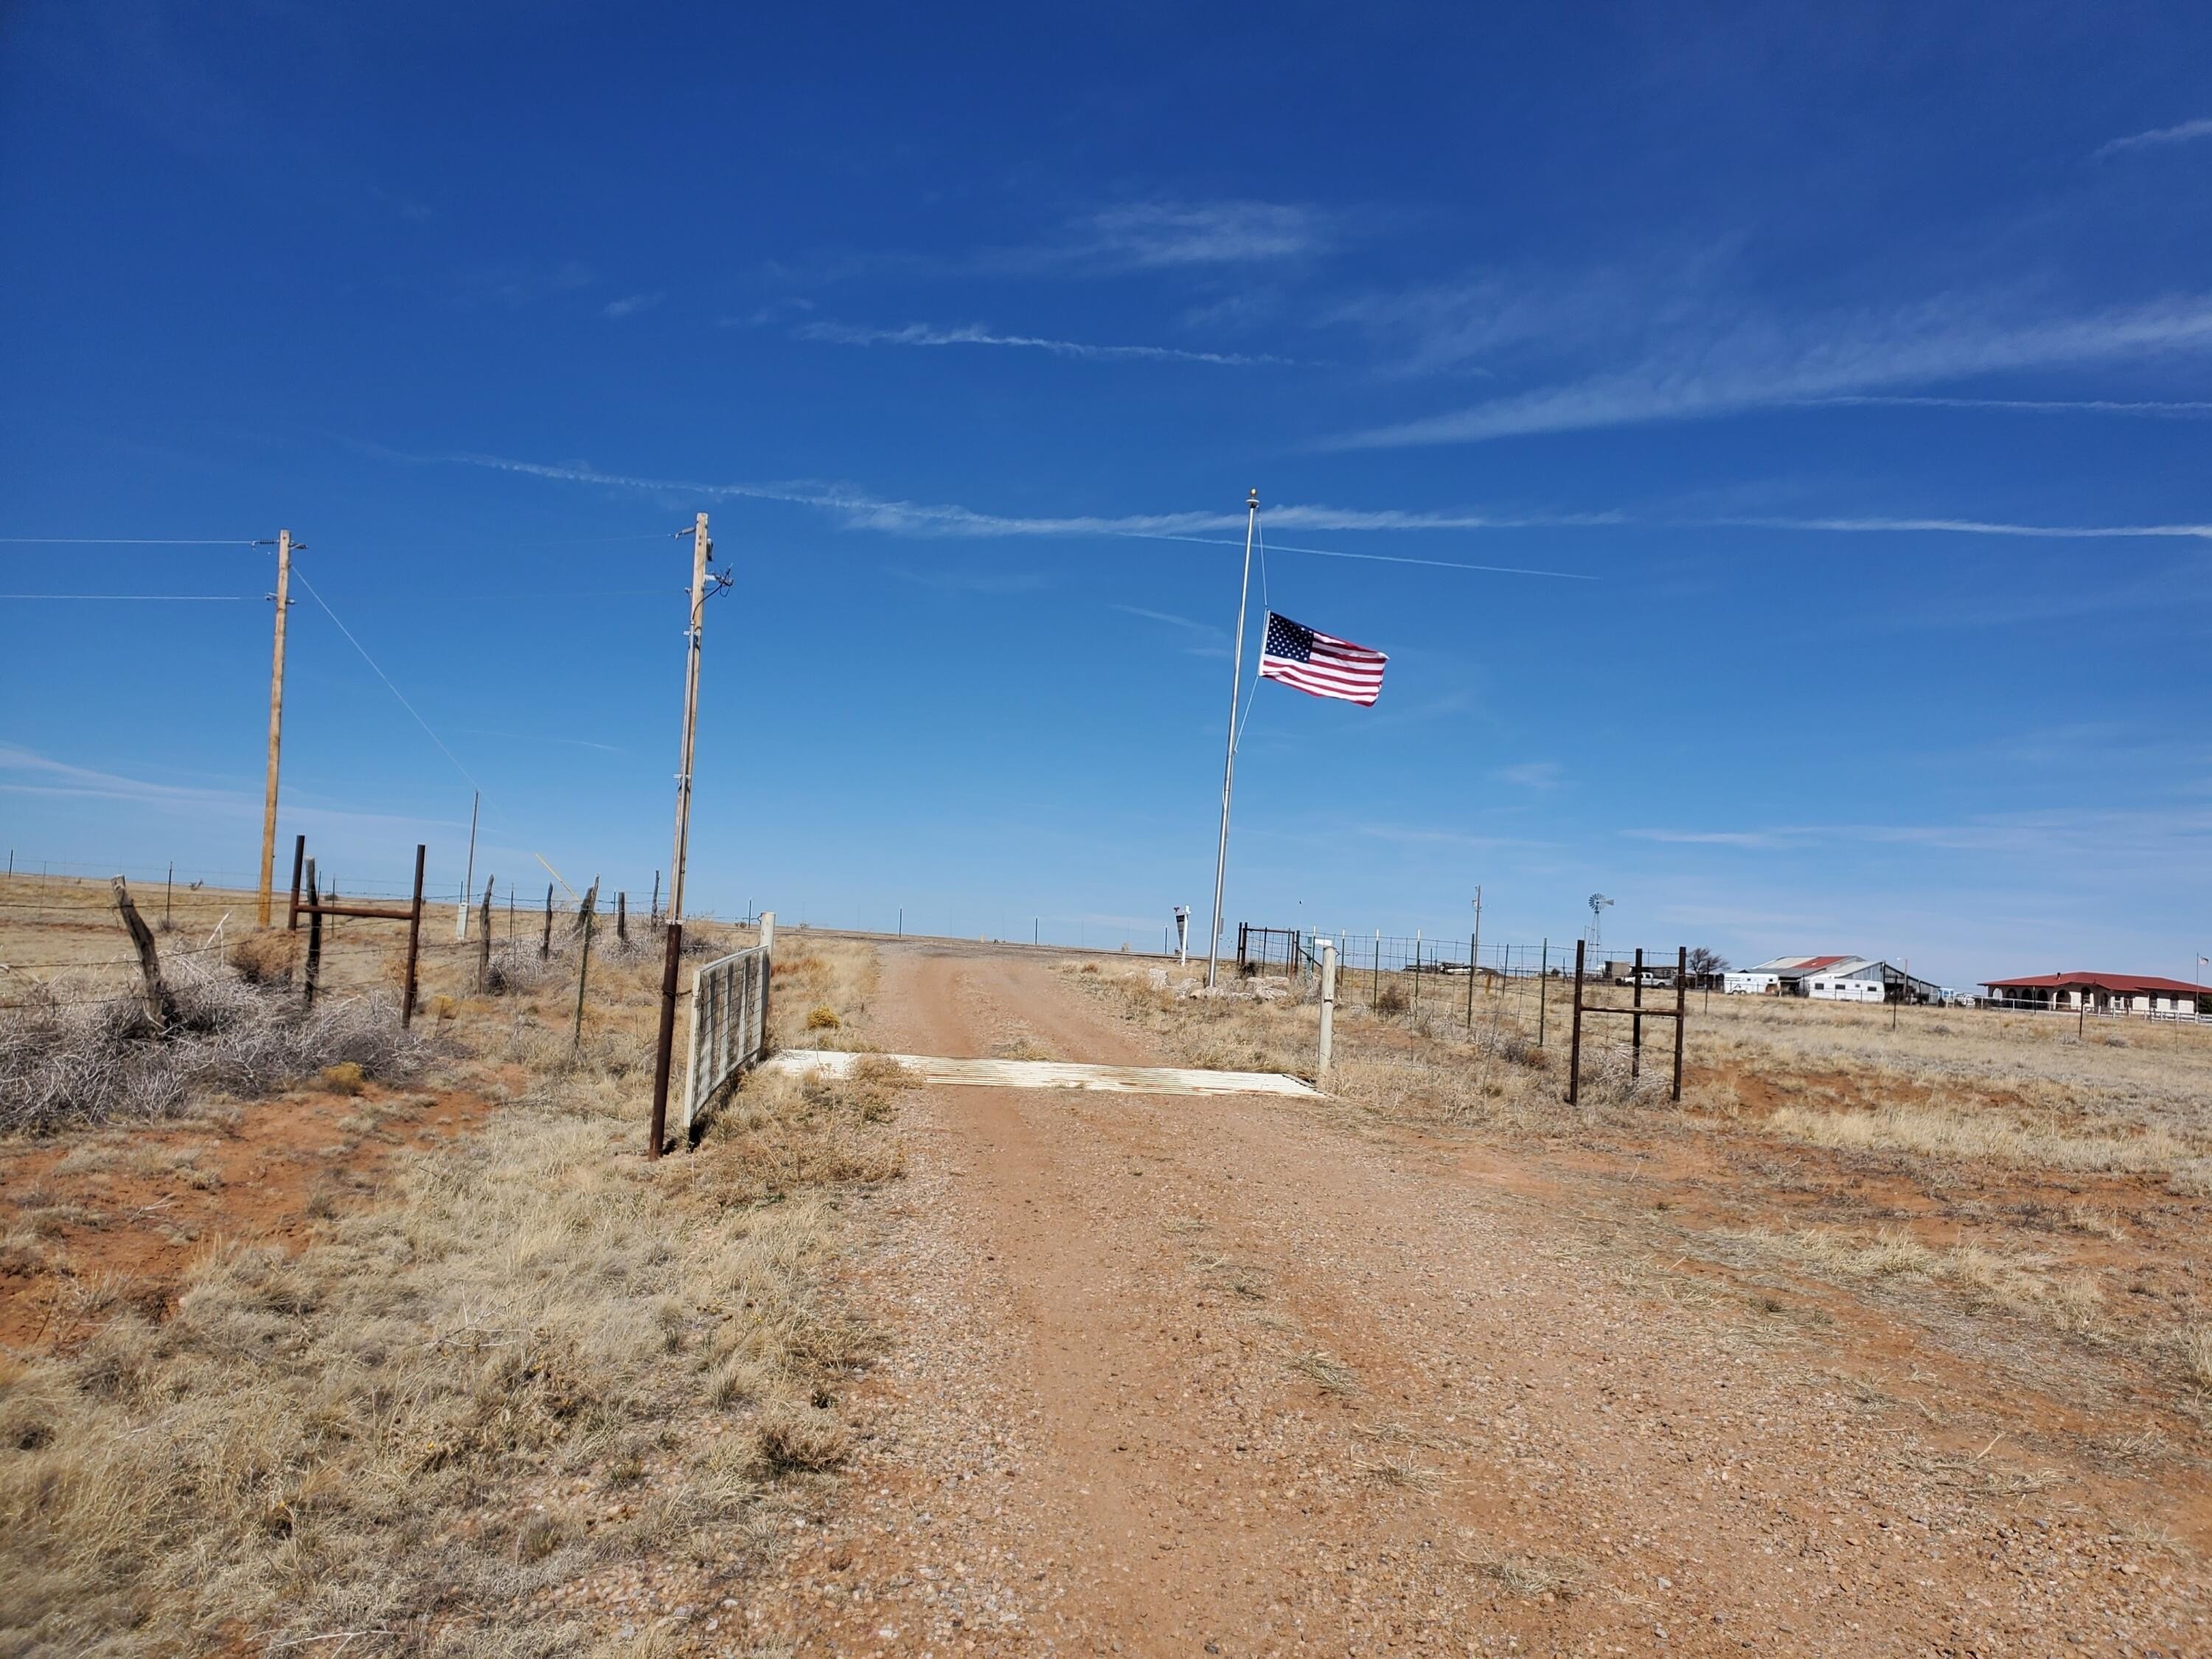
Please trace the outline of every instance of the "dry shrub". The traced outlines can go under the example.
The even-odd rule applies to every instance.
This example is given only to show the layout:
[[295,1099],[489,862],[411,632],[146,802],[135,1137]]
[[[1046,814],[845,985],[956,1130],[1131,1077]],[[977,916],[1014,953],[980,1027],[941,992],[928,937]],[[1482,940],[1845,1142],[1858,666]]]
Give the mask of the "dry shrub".
[[226,958],[241,979],[250,985],[272,987],[290,983],[298,950],[298,933],[266,928],[243,936],[230,945]]
[[2197,1322],[2176,1334],[2173,1341],[2174,1350],[2185,1372],[2193,1387],[2204,1394],[2212,1395],[2212,1323]]
[[772,1469],[817,1472],[834,1468],[843,1462],[850,1445],[846,1430],[830,1412],[785,1400],[763,1413],[757,1430],[761,1455]]
[[325,1067],[318,1076],[322,1086],[330,1092],[348,1097],[359,1096],[366,1086],[363,1068],[356,1061],[344,1061]]
[[891,1115],[896,1096],[911,1077],[895,1063],[864,1058],[850,1076],[749,1073],[723,1109],[708,1122],[707,1139],[722,1144],[731,1155],[737,1193],[755,1201],[816,1186],[876,1183],[904,1174],[904,1152],[895,1137],[877,1127]]
[[218,1091],[242,1097],[265,1094],[334,1065],[351,1062],[369,1078],[401,1078],[421,1063],[427,1045],[398,1025],[396,1009],[381,998],[325,998],[304,1012],[293,997],[225,973],[199,958],[185,957],[167,970],[172,1021],[163,1031],[152,1031],[136,1002],[99,994],[99,988],[57,980],[40,987],[28,1003],[0,1014],[0,1130],[49,1130],[65,1122],[105,1122],[172,1115],[199,1096]]
[[1394,982],[1382,987],[1373,999],[1373,1012],[1379,1015],[1395,1017],[1406,1013],[1410,1006],[1409,998],[1400,986]]
[[817,1006],[807,1014],[805,1022],[805,1029],[809,1031],[840,1029],[844,1022],[835,1011],[826,1006]]

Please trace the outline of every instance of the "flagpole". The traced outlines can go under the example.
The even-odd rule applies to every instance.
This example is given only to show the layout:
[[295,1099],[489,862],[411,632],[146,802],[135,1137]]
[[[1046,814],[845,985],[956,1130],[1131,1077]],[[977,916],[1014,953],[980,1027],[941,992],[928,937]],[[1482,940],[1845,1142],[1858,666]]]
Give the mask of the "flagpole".
[[1212,925],[1208,944],[1206,986],[1212,989],[1217,982],[1217,960],[1223,925],[1224,883],[1237,730],[1238,701],[1241,690],[1241,664],[1249,593],[1251,558],[1259,501],[1255,489],[1248,492],[1248,520],[1239,611],[1233,660],[1231,694],[1212,911]]

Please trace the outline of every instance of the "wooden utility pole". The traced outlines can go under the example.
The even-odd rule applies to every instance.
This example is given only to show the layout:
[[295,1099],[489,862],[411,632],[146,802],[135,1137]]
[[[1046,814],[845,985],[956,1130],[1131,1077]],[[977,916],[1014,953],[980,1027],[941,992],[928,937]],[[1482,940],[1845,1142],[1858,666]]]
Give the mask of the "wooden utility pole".
[[264,805],[264,830],[258,900],[258,926],[265,928],[270,926],[277,806],[289,568],[294,547],[289,530],[282,530],[277,539],[277,575],[274,594],[275,617]]
[[712,556],[708,514],[696,514],[694,532],[694,565],[690,596],[684,703],[677,799],[668,915],[671,922],[682,921],[690,816],[692,795],[692,775],[702,637],[703,605],[707,592],[707,567]]

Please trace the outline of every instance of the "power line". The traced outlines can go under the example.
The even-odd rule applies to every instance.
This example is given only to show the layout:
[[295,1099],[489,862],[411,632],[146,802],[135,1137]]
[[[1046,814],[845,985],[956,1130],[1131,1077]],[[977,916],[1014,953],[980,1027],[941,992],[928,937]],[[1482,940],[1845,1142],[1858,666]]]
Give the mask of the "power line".
[[474,787],[481,791],[481,786],[376,662],[303,573],[299,574],[302,585],[402,705],[451,763]]
[[251,547],[258,544],[251,539],[222,538],[118,538],[74,537],[34,537],[0,536],[0,544],[37,545],[194,545]]

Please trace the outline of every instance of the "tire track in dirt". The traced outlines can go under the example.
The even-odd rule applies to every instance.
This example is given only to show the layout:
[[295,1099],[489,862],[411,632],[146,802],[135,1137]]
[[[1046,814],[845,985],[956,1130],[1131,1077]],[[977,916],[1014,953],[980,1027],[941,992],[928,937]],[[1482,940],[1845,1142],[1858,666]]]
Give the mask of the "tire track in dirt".
[[[1350,1129],[1304,1105],[963,1089],[922,1091],[908,1110],[915,1177],[878,1218],[883,1251],[860,1288],[894,1334],[890,1356],[849,1404],[872,1437],[841,1504],[791,1557],[795,1594],[752,1613],[808,1652],[1767,1651],[1849,1654],[2196,1649],[2205,1638],[2201,1571],[2124,1543],[2089,1492],[1958,1446],[1891,1401],[1861,1395],[1726,1309],[1655,1299],[1582,1219],[1547,1213],[1419,1147]],[[876,1035],[908,1051],[978,1056],[1012,1027],[1069,1060],[1154,1062],[1145,1040],[1034,959],[886,949]]]

